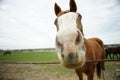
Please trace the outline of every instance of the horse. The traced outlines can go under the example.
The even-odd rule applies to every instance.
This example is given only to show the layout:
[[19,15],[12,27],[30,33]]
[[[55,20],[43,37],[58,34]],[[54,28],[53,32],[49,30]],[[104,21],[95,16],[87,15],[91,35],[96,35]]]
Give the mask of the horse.
[[10,57],[11,53],[10,51],[4,51],[3,56],[5,56],[9,55]]
[[120,59],[120,47],[119,45],[116,49],[116,55],[117,59]]
[[113,59],[114,58],[110,55],[113,54],[113,50],[110,49],[112,48],[105,48],[106,55],[106,59],[111,58],[109,59]]
[[[77,6],[75,1],[74,0],[70,0],[69,4],[70,8],[71,9],[62,11],[59,5],[55,2],[54,7],[55,14],[57,18],[56,18],[54,23],[56,26],[57,32],[56,34],[55,45],[58,57],[60,60],[61,65],[66,68],[71,69],[75,69],[75,71],[79,78],[79,80],[83,80],[83,73],[85,73],[87,77],[88,80],[99,79],[103,77],[104,79],[105,64],[105,60],[104,62],[105,57],[105,53],[103,41],[101,39],[97,38],[90,38],[88,39],[84,37],[83,27],[81,21],[82,17],[80,13],[77,13]],[[93,62],[92,62],[88,60],[93,60]],[[97,74],[97,78],[95,75],[93,74]],[[103,60],[104,61],[99,61],[99,60]]]
[[[112,59],[116,58],[119,59],[120,59],[120,47],[118,46],[114,46],[116,47],[109,47],[105,49],[106,52],[106,56],[107,60],[108,58]],[[115,57],[115,56],[116,56],[117,57]]]

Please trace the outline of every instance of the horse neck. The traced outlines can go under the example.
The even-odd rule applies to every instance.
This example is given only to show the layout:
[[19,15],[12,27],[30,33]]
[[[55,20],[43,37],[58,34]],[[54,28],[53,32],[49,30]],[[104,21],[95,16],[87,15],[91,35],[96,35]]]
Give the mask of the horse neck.
[[87,60],[91,59],[88,57],[93,55],[91,49],[91,47],[88,40],[85,38],[84,39],[84,43],[86,50],[86,60]]

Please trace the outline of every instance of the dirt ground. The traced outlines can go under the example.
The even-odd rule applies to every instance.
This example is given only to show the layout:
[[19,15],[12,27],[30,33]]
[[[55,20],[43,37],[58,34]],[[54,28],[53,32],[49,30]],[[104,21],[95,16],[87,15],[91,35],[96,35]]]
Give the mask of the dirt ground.
[[[27,64],[0,64],[0,80],[78,80],[78,78],[74,71],[70,71],[70,72],[67,71],[63,72],[65,71],[55,69],[55,67],[52,67],[53,65],[43,65]],[[105,73],[106,80],[116,80],[118,79],[115,79],[114,74],[115,76],[114,72],[115,74],[114,70],[112,73],[110,70],[106,70]],[[61,65],[56,65],[54,64],[54,66],[58,66],[57,67]],[[119,67],[120,65],[120,64],[118,65]],[[119,80],[120,80],[119,78],[118,80]]]
[[[0,80],[72,80],[76,79],[77,80],[77,76],[70,73],[65,74],[67,73],[63,71],[64,72],[60,72],[55,69],[54,69],[55,67],[52,68],[52,66],[58,66],[60,65],[42,65],[26,64],[4,64],[3,66],[3,63],[0,67]],[[73,77],[68,77],[68,76],[72,76]]]

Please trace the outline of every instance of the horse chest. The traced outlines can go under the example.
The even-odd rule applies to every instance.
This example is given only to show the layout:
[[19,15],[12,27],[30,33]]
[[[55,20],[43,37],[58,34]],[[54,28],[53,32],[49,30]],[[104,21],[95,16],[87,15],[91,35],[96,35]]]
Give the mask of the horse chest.
[[84,66],[82,68],[81,66],[82,72],[83,74],[84,72],[87,76],[89,73],[89,71],[90,73],[93,68],[94,68],[95,64],[92,63],[94,62],[86,62]]

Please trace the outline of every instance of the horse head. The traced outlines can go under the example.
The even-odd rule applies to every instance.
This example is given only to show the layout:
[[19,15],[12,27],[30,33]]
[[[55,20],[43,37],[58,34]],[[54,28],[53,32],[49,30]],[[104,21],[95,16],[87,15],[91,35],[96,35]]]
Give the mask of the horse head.
[[84,43],[84,38],[81,20],[82,16],[78,13],[75,11],[77,11],[77,7],[75,2],[74,0],[70,0],[69,6],[70,4],[70,9],[68,10],[62,11],[60,7],[59,7],[56,2],[54,6],[55,13],[57,17],[55,20],[55,24],[57,29],[56,42],[56,47],[57,53],[62,65],[67,68],[77,68],[83,66],[85,62],[85,51],[86,53]]

